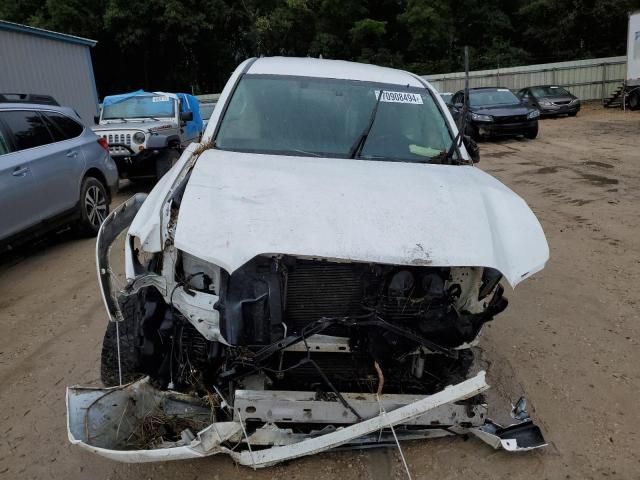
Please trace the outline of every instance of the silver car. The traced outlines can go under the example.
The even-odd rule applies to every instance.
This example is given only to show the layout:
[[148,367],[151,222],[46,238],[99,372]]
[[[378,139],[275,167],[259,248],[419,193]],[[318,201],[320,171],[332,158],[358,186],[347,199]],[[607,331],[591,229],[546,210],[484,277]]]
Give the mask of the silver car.
[[73,109],[58,106],[52,98],[50,104],[30,103],[28,95],[25,101],[11,103],[0,101],[0,209],[0,252],[30,236],[71,224],[83,235],[94,236],[109,211],[111,190],[117,187],[117,169],[108,152],[108,144],[83,125]]

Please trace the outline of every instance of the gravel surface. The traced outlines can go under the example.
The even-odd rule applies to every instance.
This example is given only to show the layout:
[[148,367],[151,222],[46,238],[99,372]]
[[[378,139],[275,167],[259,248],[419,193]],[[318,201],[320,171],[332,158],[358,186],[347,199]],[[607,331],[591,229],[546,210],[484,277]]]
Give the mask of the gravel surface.
[[[539,139],[482,142],[480,167],[499,178],[528,202],[542,223],[550,245],[551,257],[546,269],[507,294],[511,305],[487,328],[479,344],[488,369],[488,381],[502,398],[515,400],[520,393],[527,393],[533,418],[542,428],[550,444],[545,450],[515,455],[495,451],[474,439],[453,438],[405,443],[403,448],[415,479],[486,479],[508,477],[514,479],[640,479],[639,397],[640,393],[640,238],[638,225],[640,198],[640,112],[607,111],[587,104],[578,117],[542,120]],[[95,240],[79,240],[62,233],[0,258],[0,435],[0,478],[111,479],[306,479],[405,478],[399,456],[392,450],[324,454],[261,471],[240,468],[224,457],[161,464],[123,465],[71,448],[66,437],[64,395],[67,384],[99,384],[99,355],[106,317],[97,286],[94,259]],[[124,191],[114,202],[123,201],[132,191]]]

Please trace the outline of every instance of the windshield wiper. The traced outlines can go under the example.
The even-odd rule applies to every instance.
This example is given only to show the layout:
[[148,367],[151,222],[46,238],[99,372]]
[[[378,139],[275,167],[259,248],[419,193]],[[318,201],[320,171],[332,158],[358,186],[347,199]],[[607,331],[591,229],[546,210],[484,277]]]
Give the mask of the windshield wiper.
[[371,113],[369,121],[367,126],[356,140],[350,149],[348,154],[348,158],[355,158],[363,149],[369,134],[374,122],[375,118],[384,90],[380,90],[376,103]]
[[126,123],[128,123],[128,120],[126,118],[122,117],[110,117],[108,118],[103,118],[103,120],[120,120]]

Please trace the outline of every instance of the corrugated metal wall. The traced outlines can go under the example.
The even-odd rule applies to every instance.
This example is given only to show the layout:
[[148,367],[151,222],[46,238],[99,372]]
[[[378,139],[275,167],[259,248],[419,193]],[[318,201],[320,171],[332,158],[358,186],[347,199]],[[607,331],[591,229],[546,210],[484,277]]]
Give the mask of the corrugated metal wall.
[[75,108],[87,126],[93,125],[93,117],[97,112],[97,100],[89,47],[12,31],[0,30],[0,92],[49,94],[54,96],[59,104]]
[[[578,97],[585,100],[603,99],[609,96],[624,80],[626,72],[626,56],[613,57],[534,65],[490,70],[474,71],[470,72],[470,87],[499,86],[515,89],[538,85],[559,85],[567,87]],[[455,92],[464,88],[464,71],[454,73],[423,76],[440,92]]]

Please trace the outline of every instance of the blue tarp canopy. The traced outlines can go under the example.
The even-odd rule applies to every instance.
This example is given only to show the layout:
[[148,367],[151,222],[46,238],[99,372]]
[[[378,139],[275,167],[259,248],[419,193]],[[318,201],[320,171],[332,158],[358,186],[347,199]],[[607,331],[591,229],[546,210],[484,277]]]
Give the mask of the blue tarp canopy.
[[184,93],[177,93],[178,98],[181,100],[181,112],[193,112],[193,117],[192,121],[187,122],[186,129],[189,137],[202,133],[204,126],[202,118],[200,113],[198,100],[192,95]]

